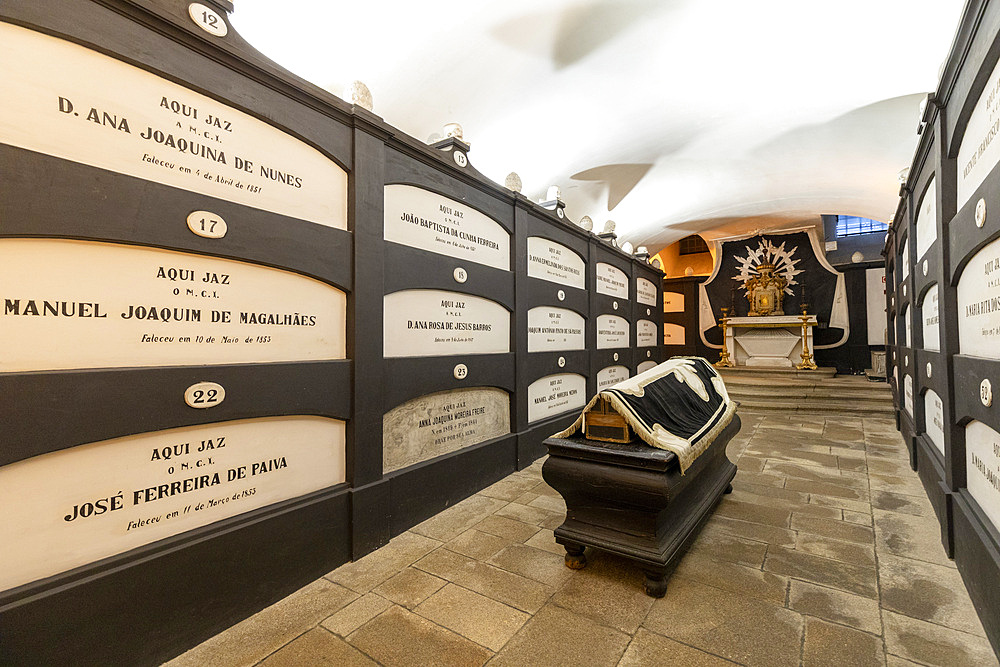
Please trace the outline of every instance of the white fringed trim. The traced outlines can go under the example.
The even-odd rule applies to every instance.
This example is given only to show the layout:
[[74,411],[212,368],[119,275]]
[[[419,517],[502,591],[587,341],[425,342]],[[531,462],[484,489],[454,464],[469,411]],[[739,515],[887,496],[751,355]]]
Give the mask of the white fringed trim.
[[[720,376],[716,375],[712,379],[712,384],[724,399],[725,411],[714,427],[702,435],[694,445],[668,432],[660,424],[655,424],[653,432],[649,432],[633,415],[631,411],[619,397],[613,393],[600,392],[589,401],[577,419],[566,429],[551,436],[559,438],[569,438],[578,431],[583,431],[584,416],[596,403],[599,398],[603,398],[609,402],[618,414],[622,416],[639,438],[652,447],[672,452],[677,456],[682,475],[730,423],[738,405],[730,399]],[[675,371],[671,369],[660,372],[643,383],[643,386]]]

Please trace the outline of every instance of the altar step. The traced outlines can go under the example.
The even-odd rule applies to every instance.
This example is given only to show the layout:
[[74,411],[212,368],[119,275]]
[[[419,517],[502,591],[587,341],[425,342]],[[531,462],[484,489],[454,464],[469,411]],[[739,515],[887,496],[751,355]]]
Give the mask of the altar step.
[[793,369],[737,369],[720,369],[731,398],[739,402],[742,411],[770,414],[819,415],[841,413],[862,417],[892,417],[894,413],[891,394],[887,384],[871,382],[862,376],[836,376],[833,368],[810,371],[797,371]]
[[815,370],[799,370],[791,368],[753,367],[740,366],[738,367],[727,367],[718,369],[721,374],[728,380],[730,376],[737,378],[771,378],[775,377],[815,379],[822,378],[833,378],[837,372],[835,367],[821,367]]

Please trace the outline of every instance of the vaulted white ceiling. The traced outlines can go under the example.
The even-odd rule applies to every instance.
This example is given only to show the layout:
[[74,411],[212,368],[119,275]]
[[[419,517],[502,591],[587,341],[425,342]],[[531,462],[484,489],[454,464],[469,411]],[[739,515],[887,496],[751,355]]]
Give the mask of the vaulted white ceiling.
[[964,4],[962,0],[552,0],[364,2],[237,0],[233,23],[244,37],[280,65],[342,97],[356,79],[371,89],[375,112],[392,125],[422,140],[439,138],[444,123],[460,122],[471,145],[470,161],[499,184],[511,170],[521,175],[526,195],[538,201],[550,185],[559,185],[571,220],[588,214],[599,228],[608,218],[616,221],[620,239],[656,250],[694,231],[712,237],[781,226],[831,212],[886,220],[895,208],[900,170],[909,165],[916,143],[920,100],[935,88]]

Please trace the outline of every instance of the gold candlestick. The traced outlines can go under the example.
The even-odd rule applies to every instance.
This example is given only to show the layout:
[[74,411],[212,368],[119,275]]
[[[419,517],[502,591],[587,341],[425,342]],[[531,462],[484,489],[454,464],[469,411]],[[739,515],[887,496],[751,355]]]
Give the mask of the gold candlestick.
[[803,303],[801,306],[802,313],[799,317],[802,322],[802,345],[801,362],[795,366],[797,370],[815,370],[819,368],[815,363],[808,346],[808,323],[807,304]]
[[723,338],[722,348],[719,361],[713,365],[718,368],[727,367],[733,367],[736,365],[731,361],[727,345],[727,328],[729,308],[721,307],[722,316],[719,320]]

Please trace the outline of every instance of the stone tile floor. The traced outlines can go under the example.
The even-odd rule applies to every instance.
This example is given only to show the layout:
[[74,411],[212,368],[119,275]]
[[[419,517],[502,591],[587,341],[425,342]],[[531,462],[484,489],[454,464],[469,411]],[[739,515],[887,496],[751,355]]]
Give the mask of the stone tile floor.
[[666,596],[658,601],[643,595],[641,573],[622,559],[588,550],[589,566],[580,572],[567,569],[551,531],[561,523],[565,507],[559,496],[541,480],[541,461],[510,476],[402,534],[376,552],[340,568],[168,663],[172,666],[259,665],[266,667],[310,665],[679,665],[928,665],[985,667],[998,664],[955,566],[944,554],[933,512],[891,420],[842,417],[783,417],[743,414],[743,428],[728,448],[739,469],[732,494],[725,497],[670,580]]

